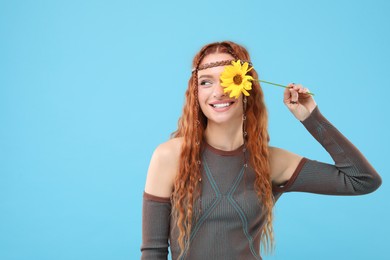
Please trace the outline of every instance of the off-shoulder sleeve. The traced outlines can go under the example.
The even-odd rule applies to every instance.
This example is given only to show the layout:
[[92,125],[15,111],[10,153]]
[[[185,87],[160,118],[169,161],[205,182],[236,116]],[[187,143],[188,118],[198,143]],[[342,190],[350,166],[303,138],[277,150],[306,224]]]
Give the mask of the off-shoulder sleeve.
[[308,118],[301,122],[312,135],[326,150],[334,160],[334,164],[329,164],[303,158],[289,181],[284,186],[273,186],[274,191],[278,193],[294,191],[298,191],[332,195],[360,195],[369,193],[374,191],[380,186],[382,182],[381,178],[376,171],[358,149],[344,136],[322,115],[317,106]]
[[144,191],[143,200],[142,223],[142,232],[141,259],[144,260],[148,259],[153,260],[166,260],[168,255],[168,249],[169,245],[168,240],[169,236],[170,224],[171,204],[169,198],[165,198],[154,196],[145,192]]

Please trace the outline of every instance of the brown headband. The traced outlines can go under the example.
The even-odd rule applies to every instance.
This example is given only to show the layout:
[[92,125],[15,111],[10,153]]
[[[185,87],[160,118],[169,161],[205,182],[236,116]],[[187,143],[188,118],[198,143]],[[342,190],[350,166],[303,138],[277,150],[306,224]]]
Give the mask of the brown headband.
[[[221,66],[231,65],[231,62],[236,60],[234,59],[230,59],[232,60],[226,60],[214,62],[208,63],[201,65],[197,68],[193,68],[192,71],[193,72],[197,70],[198,71],[214,67]],[[245,62],[247,62],[251,67],[252,65],[252,63],[248,61],[241,61],[241,65],[242,64]]]

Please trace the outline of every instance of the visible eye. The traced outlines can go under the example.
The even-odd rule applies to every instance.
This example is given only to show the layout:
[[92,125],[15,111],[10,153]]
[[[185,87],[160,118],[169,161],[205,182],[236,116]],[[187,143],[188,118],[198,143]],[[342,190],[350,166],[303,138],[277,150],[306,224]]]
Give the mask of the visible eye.
[[212,85],[212,82],[209,80],[204,80],[200,81],[199,85],[204,86],[208,86]]

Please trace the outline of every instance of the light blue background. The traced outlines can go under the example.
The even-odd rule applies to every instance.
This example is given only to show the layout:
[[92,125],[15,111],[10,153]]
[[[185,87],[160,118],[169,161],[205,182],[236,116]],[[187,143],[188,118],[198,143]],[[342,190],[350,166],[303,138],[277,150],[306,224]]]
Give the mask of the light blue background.
[[[206,43],[228,39],[242,44],[249,49],[254,64],[263,79],[280,83],[299,82],[311,89],[323,113],[364,153],[383,178],[383,186],[373,194],[357,197],[336,197],[299,193],[283,195],[277,204],[274,224],[277,244],[276,253],[263,259],[388,259],[389,210],[388,159],[389,149],[388,122],[389,117],[390,1],[227,1],[10,1],[0,0],[0,259],[138,259],[140,255],[142,194],[150,156],[157,145],[167,140],[176,126],[182,107],[193,55]],[[291,115],[282,103],[283,89],[263,84],[270,117],[271,144],[316,160],[331,162],[330,158],[322,148]]]

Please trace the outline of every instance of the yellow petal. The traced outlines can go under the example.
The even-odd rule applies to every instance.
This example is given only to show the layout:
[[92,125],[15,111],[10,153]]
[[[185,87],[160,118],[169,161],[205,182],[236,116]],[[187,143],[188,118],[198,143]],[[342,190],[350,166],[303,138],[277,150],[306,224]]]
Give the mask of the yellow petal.
[[227,83],[231,83],[229,84],[233,83],[233,82],[232,78],[228,78],[224,79],[221,79],[220,83],[221,82],[226,84]]
[[224,89],[225,93],[229,91],[231,91],[235,88],[232,88],[232,84],[229,85]]
[[235,64],[234,62],[234,68],[238,70],[239,72],[241,69],[241,64],[239,59]]
[[235,97],[237,99],[239,96],[239,91],[237,94],[237,91],[232,91],[230,94],[230,98]]
[[242,89],[243,94],[247,96],[251,95],[244,89]]
[[231,66],[226,66],[224,70],[228,73],[234,72],[235,71],[235,67],[230,65]]
[[224,87],[228,87],[233,83],[229,82],[223,82],[219,84]]
[[222,81],[220,84],[223,86],[230,86],[228,85],[233,84],[233,82],[231,81]]
[[253,88],[251,86],[253,85],[249,82],[245,82],[244,84],[244,88],[248,90],[251,90]]
[[243,74],[244,73],[246,73],[248,68],[248,64],[249,63],[245,62],[242,67]]
[[246,78],[244,79],[248,81],[252,81],[255,79],[251,76],[246,75],[244,78]]
[[225,79],[232,78],[232,76],[228,73],[224,73],[220,75],[220,79],[224,78]]

